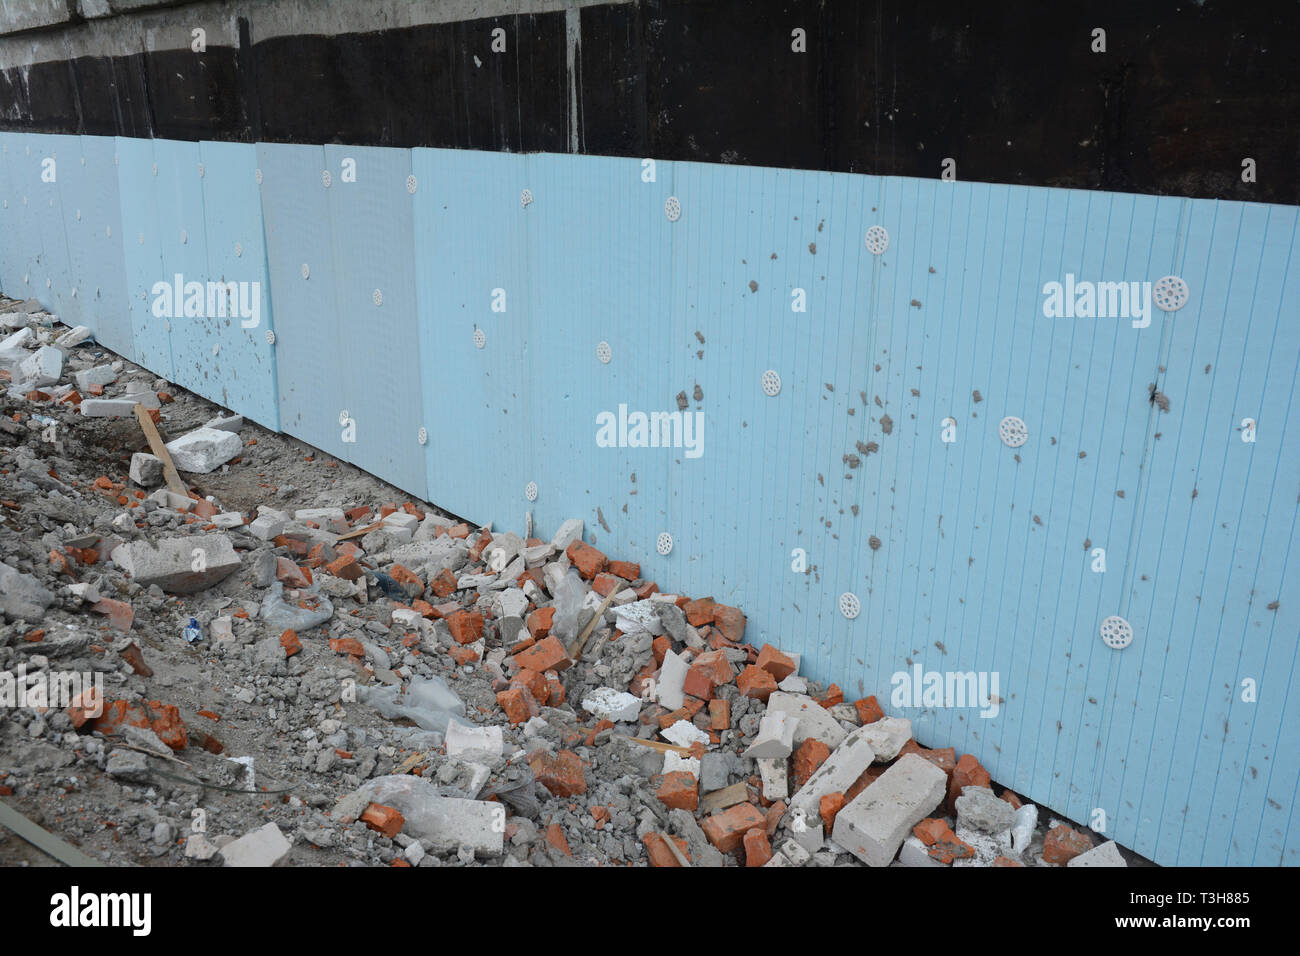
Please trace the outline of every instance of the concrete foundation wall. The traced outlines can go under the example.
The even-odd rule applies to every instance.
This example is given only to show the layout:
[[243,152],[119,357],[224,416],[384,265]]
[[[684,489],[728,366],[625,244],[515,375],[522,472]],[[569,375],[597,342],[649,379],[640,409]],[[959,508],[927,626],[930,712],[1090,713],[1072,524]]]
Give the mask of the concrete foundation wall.
[[[1075,820],[1105,820],[1104,833],[1163,864],[1296,864],[1300,850],[1292,806],[1300,775],[1297,581],[1300,451],[1297,209],[1284,206],[662,161],[600,157],[372,147],[221,143],[0,132],[0,289],[92,327],[104,345],[269,427],[285,430],[469,519],[521,529],[527,512],[544,535],[575,515],[607,554],[636,560],[662,585],[744,608],[751,640],[802,654],[802,670],[912,719],[921,742],[976,754],[997,780]],[[1179,275],[1190,293],[1178,311],[1098,318],[1045,317],[1046,283],[1148,281]],[[600,415],[676,411],[703,417],[701,454],[684,447],[604,447]],[[176,279],[256,283],[257,319],[155,313],[159,290]],[[996,716],[969,701],[893,698],[898,673],[998,675]],[[1120,651],[1103,644],[1099,628],[1110,615],[1128,620],[1135,638]],[[1028,439],[1013,448],[999,434],[1004,417],[1023,419]],[[887,231],[887,248],[866,243],[872,226]]]

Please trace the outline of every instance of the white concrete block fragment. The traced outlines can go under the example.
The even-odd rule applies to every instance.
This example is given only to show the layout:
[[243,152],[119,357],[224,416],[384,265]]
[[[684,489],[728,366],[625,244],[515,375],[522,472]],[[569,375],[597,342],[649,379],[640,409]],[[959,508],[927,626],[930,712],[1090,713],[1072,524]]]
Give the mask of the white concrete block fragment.
[[899,853],[899,862],[903,865],[909,867],[941,867],[945,865],[929,855],[927,846],[917,837],[910,835],[904,841]]
[[222,533],[163,539],[157,542],[138,541],[120,545],[111,552],[111,559],[137,583],[146,588],[155,584],[169,593],[186,594],[202,591],[222,581],[240,567],[241,561],[228,539]]
[[608,687],[601,687],[589,694],[582,702],[582,707],[598,719],[602,719],[617,723],[635,721],[639,715],[641,703],[640,699],[631,694]]
[[286,856],[291,848],[291,843],[274,823],[268,823],[262,827],[243,836],[222,848],[221,853],[225,867],[268,867],[273,866]]
[[761,718],[755,741],[744,753],[743,757],[757,759],[786,758],[792,753],[794,732],[799,719],[782,711],[769,709]]
[[504,742],[502,729],[499,725],[471,726],[453,718],[449,721],[444,740],[447,756],[452,757],[471,752],[480,752],[499,757],[503,752]]
[[1023,853],[1028,847],[1033,838],[1038,820],[1038,807],[1033,804],[1023,804],[1015,813],[1014,821],[1011,828],[1011,834],[1012,848],[1018,853]]
[[793,673],[778,683],[778,690],[793,694],[806,694],[808,687],[806,679]]
[[789,839],[779,847],[780,852],[795,866],[802,866],[808,862],[811,857],[811,853],[793,839]]
[[1067,861],[1067,867],[1128,867],[1119,851],[1117,844],[1113,841],[1108,841]]
[[79,390],[85,394],[92,385],[105,386],[114,382],[117,377],[117,373],[112,366],[106,364],[79,371],[73,374],[73,380]]
[[24,327],[6,337],[0,343],[0,351],[8,351],[26,348],[35,341],[35,332],[29,327]]
[[796,747],[805,740],[811,738],[820,740],[833,750],[845,739],[846,732],[817,701],[805,695],[777,691],[770,695],[767,705],[767,711],[779,711],[800,719],[794,730],[793,742]]
[[912,828],[932,812],[945,795],[947,778],[943,770],[916,754],[908,754],[898,760],[870,786],[840,810],[835,821],[833,840],[869,866],[883,867],[892,862]]
[[770,801],[784,800],[788,798],[788,762],[786,757],[756,759],[762,784],[762,791],[764,798]]
[[800,809],[791,816],[790,827],[794,840],[810,855],[820,851],[824,843],[823,823],[819,814],[809,815]]
[[701,759],[690,757],[684,757],[675,751],[665,751],[664,758],[663,773],[667,774],[676,771],[682,771],[692,774],[698,781],[701,771]]
[[216,515],[211,518],[211,523],[217,527],[223,529],[229,529],[243,526],[244,522],[244,515],[238,512],[223,512]]
[[817,769],[792,798],[789,805],[790,811],[801,810],[811,817],[819,813],[821,797],[834,792],[846,793],[876,758],[867,733],[868,728],[863,727],[847,735],[843,741]]
[[[310,521],[322,527],[328,527],[330,520],[344,520],[344,513],[341,508],[331,507],[317,508],[299,509],[295,511],[293,516],[295,521]],[[225,431],[227,429],[213,429]]]
[[134,402],[128,399],[120,399],[84,398],[79,408],[83,417],[128,417],[134,414]]
[[239,455],[243,446],[238,436],[232,433],[201,427],[166,444],[166,448],[178,470],[193,473],[209,473]]
[[60,348],[71,349],[90,339],[92,334],[91,329],[83,324],[68,329],[55,338],[54,344]]
[[247,527],[249,533],[263,540],[269,540],[281,534],[287,523],[283,520],[259,513],[258,517],[253,520]]
[[566,520],[560,527],[552,538],[551,546],[560,552],[564,551],[575,541],[581,539],[584,527],[582,519],[571,518]]
[[658,702],[671,711],[684,706],[684,684],[689,668],[688,663],[672,650],[667,650],[655,687]]
[[693,743],[699,742],[707,746],[710,742],[709,735],[687,720],[678,720],[669,727],[661,731],[661,735],[667,740],[677,746],[689,748]]
[[880,720],[861,728],[876,755],[875,759],[879,762],[885,763],[893,760],[912,735],[912,728],[910,720],[903,718],[885,717]]
[[663,624],[651,601],[643,600],[618,607],[616,611],[616,627],[626,635],[645,633],[657,636],[663,633]]
[[132,456],[129,468],[129,476],[132,481],[142,487],[152,487],[162,482],[164,477],[162,460],[153,455],[142,452],[135,452]]

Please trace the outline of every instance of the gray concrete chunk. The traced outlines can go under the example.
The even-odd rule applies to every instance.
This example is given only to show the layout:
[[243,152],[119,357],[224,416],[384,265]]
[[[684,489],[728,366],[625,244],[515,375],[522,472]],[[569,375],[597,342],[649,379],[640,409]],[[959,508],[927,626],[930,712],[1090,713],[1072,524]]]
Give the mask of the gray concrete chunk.
[[181,594],[196,593],[219,583],[240,567],[240,558],[224,534],[210,534],[159,540],[156,544],[142,540],[125,544],[114,549],[111,555],[113,561],[144,588],[156,584],[166,592]]
[[817,769],[792,798],[789,805],[790,811],[801,810],[810,817],[820,813],[819,805],[821,797],[834,792],[846,793],[876,758],[866,727],[862,727],[847,735],[844,740]]
[[805,695],[777,691],[770,695],[767,705],[767,711],[779,711],[799,719],[794,731],[793,742],[796,747],[805,740],[811,738],[819,740],[833,750],[845,739],[846,731],[817,701]]
[[193,473],[209,473],[240,454],[243,446],[239,436],[230,432],[201,427],[169,443],[165,446],[178,470]]
[[220,851],[225,867],[268,867],[273,866],[286,856],[291,848],[291,843],[273,822],[265,825],[224,846]]

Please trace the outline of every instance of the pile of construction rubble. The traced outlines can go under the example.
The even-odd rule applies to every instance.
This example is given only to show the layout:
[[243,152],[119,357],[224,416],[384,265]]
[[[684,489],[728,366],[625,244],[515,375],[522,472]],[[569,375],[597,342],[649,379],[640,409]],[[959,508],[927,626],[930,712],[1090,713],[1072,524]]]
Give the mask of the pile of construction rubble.
[[[637,563],[608,558],[576,518],[540,537],[475,527],[416,502],[352,467],[224,412],[95,345],[87,328],[62,329],[37,304],[0,300],[0,604],[0,671],[11,676],[0,688],[0,795],[52,833],[113,864],[611,865],[1125,865],[1116,848],[997,789],[974,757],[919,746],[906,719],[886,716],[873,696],[846,703],[841,691],[799,677],[799,656],[746,643],[742,610],[672,592],[644,578]],[[103,690],[85,689],[65,706],[14,705],[15,688],[32,694],[67,673],[97,675]],[[35,862],[25,844],[0,832],[0,863]]]

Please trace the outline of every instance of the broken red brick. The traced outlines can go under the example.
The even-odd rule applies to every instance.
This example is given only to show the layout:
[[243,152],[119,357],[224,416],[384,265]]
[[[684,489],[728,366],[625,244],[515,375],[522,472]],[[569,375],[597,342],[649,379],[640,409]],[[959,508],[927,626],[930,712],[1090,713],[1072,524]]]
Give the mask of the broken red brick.
[[500,692],[496,695],[497,704],[501,706],[511,724],[520,724],[525,722],[533,715],[533,711],[537,705],[531,694],[524,687],[512,687],[504,691]]
[[991,776],[972,754],[964,754],[958,760],[950,778],[948,793],[948,809],[951,814],[955,814],[955,801],[966,786],[991,787]]
[[133,641],[119,652],[119,656],[128,663],[135,674],[146,678],[153,676],[153,671],[145,661],[140,647]]
[[759,653],[756,666],[769,672],[778,683],[794,673],[796,669],[793,659],[770,644],[764,644]]
[[1064,866],[1073,858],[1092,849],[1092,840],[1085,834],[1063,824],[1050,829],[1044,839],[1042,857],[1044,862]]
[[292,587],[304,588],[309,586],[311,582],[305,571],[292,561],[283,557],[277,557],[277,579],[288,584]]
[[606,565],[607,561],[606,557],[602,552],[580,540],[576,540],[567,548],[566,553],[574,567],[576,567],[583,579],[592,580]]
[[689,862],[690,857],[685,839],[678,837],[662,835],[653,831],[647,833],[643,839],[649,858],[649,866],[654,867],[682,867],[680,863],[667,845],[667,840],[671,839],[678,848],[683,857]]
[[609,561],[607,570],[612,574],[627,581],[634,581],[640,577],[640,564],[622,561]]
[[647,600],[653,594],[658,592],[658,585],[654,582],[646,582],[633,590],[636,595],[638,600]]
[[854,705],[858,714],[859,722],[863,725],[874,723],[884,718],[884,713],[874,695],[856,701]]
[[690,624],[697,628],[713,623],[716,604],[711,596],[687,602],[683,609]]
[[748,830],[744,833],[743,842],[746,858],[746,868],[762,867],[773,857],[770,843],[764,827],[756,827]]
[[455,575],[448,569],[445,568],[431,581],[430,586],[434,594],[440,598],[446,598],[453,594],[457,589],[457,580]]
[[746,622],[745,615],[738,608],[717,604],[714,608],[714,615],[713,624],[722,634],[725,639],[734,643],[740,643],[745,632]]
[[710,729],[718,731],[730,729],[730,701],[723,699],[714,699],[709,701],[710,721]]
[[548,701],[550,693],[545,674],[523,666],[515,675],[512,684],[525,687],[540,704]]
[[698,808],[699,799],[698,786],[695,775],[684,771],[674,771],[664,775],[656,796],[667,808],[694,811]]
[[552,636],[548,636],[527,649],[515,654],[515,659],[521,666],[540,672],[551,670],[564,670],[572,664],[565,649],[558,639]]
[[949,825],[942,818],[927,818],[913,827],[913,834],[927,846],[933,846],[946,834],[951,832]]
[[713,845],[722,852],[727,853],[735,851],[741,844],[748,830],[758,828],[760,832],[765,832],[765,817],[756,806],[747,802],[741,803],[706,818],[701,825],[702,830]]
[[619,578],[609,573],[602,572],[596,575],[592,583],[592,589],[602,597],[606,597],[612,592],[618,591],[624,587],[626,582]]
[[562,829],[558,823],[550,823],[545,832],[545,838],[547,843],[567,856],[572,857],[572,853],[565,837]]
[[482,636],[484,621],[482,613],[477,611],[472,612],[463,610],[452,615],[447,620],[453,639],[460,644],[469,644],[478,640]]
[[74,729],[79,729],[89,721],[97,719],[103,712],[104,701],[102,695],[93,687],[85,690],[74,698],[66,709],[67,714]]
[[1004,856],[998,856],[990,866],[997,867],[1024,867],[1023,863],[1016,861]]
[[402,830],[406,819],[396,808],[371,802],[361,815],[360,820],[365,823],[367,827],[380,833],[391,840]]
[[960,839],[950,830],[940,837],[934,846],[930,847],[927,852],[930,857],[946,865],[950,864],[956,859],[968,859],[975,856],[975,851],[971,846]]
[[900,750],[899,757],[909,754],[916,754],[945,772],[950,781],[957,764],[955,748],[949,748],[930,750],[920,747],[914,739],[909,739]]
[[449,656],[456,662],[458,666],[463,666],[479,660],[480,656],[479,652],[472,646],[453,645],[448,650]]
[[830,748],[822,741],[809,737],[797,747],[792,756],[792,765],[793,789],[796,790],[802,786],[830,755]]
[[765,814],[765,831],[769,839],[774,835],[787,808],[787,803],[783,800],[778,800],[771,805],[767,810]]
[[296,633],[293,629],[286,629],[280,636],[279,641],[286,653],[286,657],[291,657],[302,651],[302,644]]
[[106,615],[112,628],[124,633],[130,631],[134,617],[134,612],[130,603],[104,598],[91,607],[92,611]]
[[1000,797],[1004,801],[1011,805],[1015,809],[1020,809],[1023,805],[1023,801],[1013,792],[1008,789],[1004,789]]
[[493,536],[487,528],[482,528],[475,543],[470,549],[468,555],[470,562],[476,562],[480,560],[484,551],[493,540]]
[[425,586],[418,576],[399,563],[393,565],[388,574],[400,584],[406,586],[407,594],[417,597],[424,595]]
[[549,707],[557,708],[564,704],[566,697],[566,691],[556,672],[549,669],[544,675],[547,684],[548,694],[546,702]]
[[831,684],[823,696],[817,699],[818,703],[824,708],[828,709],[837,705],[843,702],[843,694],[840,688],[835,684]]
[[765,702],[777,688],[776,681],[771,673],[754,665],[748,665],[736,680],[737,687],[742,695],[758,699]]
[[554,606],[543,607],[532,612],[527,616],[526,621],[529,633],[537,640],[542,640],[548,636],[553,625],[555,610]]
[[538,783],[542,784],[553,796],[564,797],[587,793],[587,784],[581,759],[572,751],[562,750],[554,754],[541,750],[537,750],[528,756],[529,764]]
[[846,799],[844,793],[837,791],[822,795],[819,802],[819,813],[822,820],[825,834],[833,834],[835,818],[846,803]]
[[355,638],[346,637],[344,638],[331,638],[329,642],[330,649],[338,653],[343,653],[355,657],[361,658],[365,656],[365,651],[363,645]]

